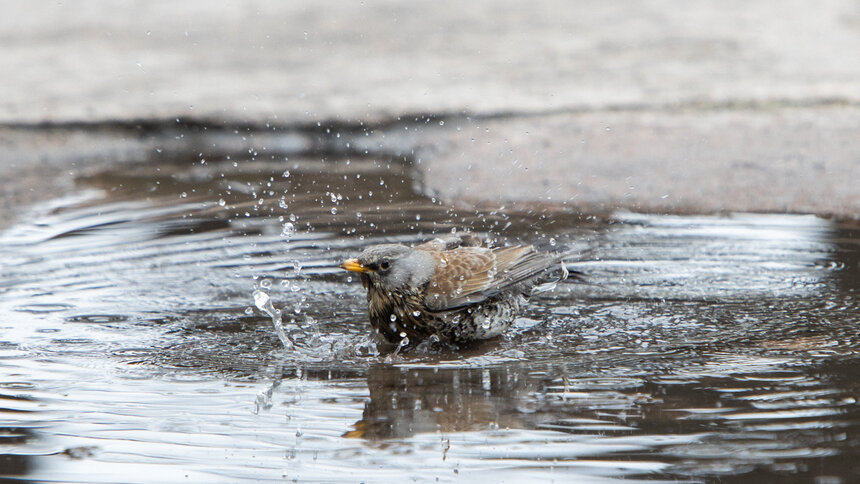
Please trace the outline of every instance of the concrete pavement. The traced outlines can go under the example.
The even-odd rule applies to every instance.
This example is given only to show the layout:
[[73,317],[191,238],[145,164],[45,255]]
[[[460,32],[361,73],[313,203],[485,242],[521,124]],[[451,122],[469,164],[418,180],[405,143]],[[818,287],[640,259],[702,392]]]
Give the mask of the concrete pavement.
[[[586,211],[625,208],[662,211],[705,212],[733,210],[809,212],[855,218],[860,212],[860,11],[860,4],[851,0],[686,2],[451,2],[108,2],[95,0],[75,3],[3,2],[0,98],[0,138],[6,155],[0,157],[4,204],[16,204],[15,192],[39,187],[8,186],[13,178],[46,180],[38,171],[68,159],[123,157],[141,148],[133,138],[86,132],[92,124],[145,119],[167,125],[177,118],[288,127],[333,121],[359,126],[425,112],[450,122],[403,136],[394,128],[379,147],[412,143],[422,162],[427,190],[458,202],[532,201],[569,203]],[[47,124],[80,129],[55,133],[44,143],[12,129]]]

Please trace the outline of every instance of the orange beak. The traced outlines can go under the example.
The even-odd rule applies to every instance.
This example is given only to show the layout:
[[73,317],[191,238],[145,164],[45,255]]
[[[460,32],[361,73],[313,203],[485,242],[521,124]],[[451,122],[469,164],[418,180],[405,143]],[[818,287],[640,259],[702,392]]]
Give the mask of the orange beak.
[[349,271],[356,272],[364,273],[371,272],[371,269],[364,266],[357,259],[353,258],[345,261],[340,265],[341,268]]

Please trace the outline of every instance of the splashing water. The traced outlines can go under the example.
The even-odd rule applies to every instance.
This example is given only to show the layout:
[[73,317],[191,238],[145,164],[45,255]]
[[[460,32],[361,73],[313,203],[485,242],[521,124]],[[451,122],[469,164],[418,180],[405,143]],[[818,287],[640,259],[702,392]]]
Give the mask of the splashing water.
[[401,339],[399,342],[397,347],[390,356],[393,357],[397,355],[405,348],[410,344],[410,340],[405,332],[401,332],[400,335]]
[[290,222],[283,223],[281,234],[282,237],[289,238],[295,235],[296,231],[294,224]]
[[275,328],[277,335],[287,351],[297,348],[297,346],[286,333],[283,327],[282,317],[282,313],[279,309],[275,308],[268,293],[261,289],[255,289],[253,295],[255,306],[261,311],[267,314],[271,319]]
[[[287,353],[299,353],[303,359],[310,361],[319,361],[334,357],[339,354],[350,353],[343,348],[335,348],[343,345],[343,341],[337,338],[326,337],[320,333],[316,319],[310,316],[305,317],[306,328],[300,328],[295,319],[291,319],[285,326],[282,311],[274,307],[268,290],[271,285],[265,278],[254,291],[253,295],[255,306],[261,311],[269,316],[274,326],[277,335]],[[295,311],[300,313],[300,308]],[[408,341],[402,346],[408,345]]]
[[545,283],[535,286],[531,291],[531,295],[545,293],[555,290],[558,284],[566,280],[569,276],[569,272],[564,262],[563,261],[560,265],[562,272],[558,279]]

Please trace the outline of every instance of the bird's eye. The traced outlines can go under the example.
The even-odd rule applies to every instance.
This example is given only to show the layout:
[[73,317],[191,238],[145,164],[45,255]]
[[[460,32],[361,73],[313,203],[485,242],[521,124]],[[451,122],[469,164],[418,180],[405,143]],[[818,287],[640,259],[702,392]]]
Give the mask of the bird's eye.
[[381,270],[388,270],[390,266],[390,261],[386,259],[383,260],[379,262],[379,266]]

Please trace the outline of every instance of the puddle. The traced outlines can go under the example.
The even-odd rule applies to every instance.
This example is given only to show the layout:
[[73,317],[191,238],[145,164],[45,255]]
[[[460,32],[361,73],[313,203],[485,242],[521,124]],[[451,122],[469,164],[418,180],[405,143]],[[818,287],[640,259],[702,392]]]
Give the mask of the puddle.
[[[618,213],[608,217],[584,217],[562,206],[457,208],[423,195],[419,173],[391,158],[249,157],[188,162],[167,160],[94,170],[78,177],[75,195],[30,209],[26,217],[0,234],[0,475],[8,480],[78,482],[212,482],[299,480],[389,482],[473,479],[525,481],[721,481],[857,479],[860,430],[860,334],[857,289],[860,285],[860,236],[857,228],[804,215],[665,216]],[[393,357],[378,354],[368,334],[363,288],[334,264],[375,242],[418,242],[436,233],[465,228],[511,241],[582,246],[582,259],[569,267],[587,273],[589,284],[564,283],[534,299],[512,334],[461,354],[414,352]],[[264,288],[303,351],[286,351],[267,316],[255,306],[254,290]]]

